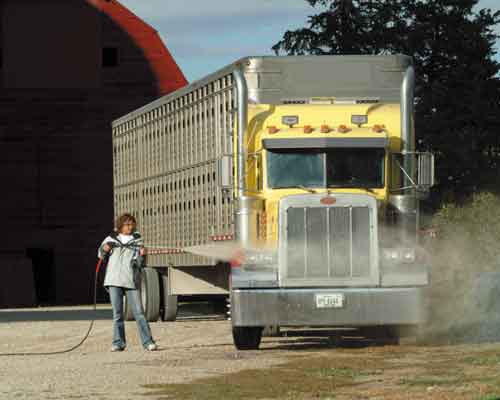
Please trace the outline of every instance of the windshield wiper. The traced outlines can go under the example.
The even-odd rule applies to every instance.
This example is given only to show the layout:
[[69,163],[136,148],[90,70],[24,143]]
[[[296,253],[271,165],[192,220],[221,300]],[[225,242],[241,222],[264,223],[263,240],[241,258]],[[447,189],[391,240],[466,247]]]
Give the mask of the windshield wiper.
[[292,185],[294,186],[280,187],[278,188],[281,189],[289,189],[296,188],[304,190],[310,193],[314,193],[315,194],[317,193],[314,189],[308,188],[302,185]]

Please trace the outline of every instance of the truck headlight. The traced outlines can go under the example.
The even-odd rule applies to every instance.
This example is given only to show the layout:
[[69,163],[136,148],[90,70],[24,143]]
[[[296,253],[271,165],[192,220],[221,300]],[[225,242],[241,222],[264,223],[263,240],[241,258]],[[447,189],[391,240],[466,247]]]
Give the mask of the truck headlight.
[[405,263],[411,263],[415,262],[416,257],[415,254],[415,249],[411,248],[401,249],[401,261]]
[[411,248],[383,248],[382,251],[382,256],[384,260],[391,262],[414,263],[416,258],[415,253],[415,249]]
[[400,255],[398,249],[382,249],[382,255],[385,260],[392,261],[399,261],[400,259]]

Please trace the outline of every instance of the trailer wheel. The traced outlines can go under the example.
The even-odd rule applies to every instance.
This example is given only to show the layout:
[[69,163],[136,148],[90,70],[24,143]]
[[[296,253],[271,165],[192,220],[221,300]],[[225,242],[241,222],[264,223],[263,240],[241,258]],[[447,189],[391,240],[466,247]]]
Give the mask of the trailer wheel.
[[178,308],[178,299],[176,295],[171,295],[168,274],[162,274],[163,294],[163,307],[161,315],[163,321],[175,321],[177,316]]
[[160,286],[158,272],[152,268],[144,268],[141,273],[140,296],[146,321],[153,322],[158,321],[160,312]]
[[235,347],[239,350],[258,350],[261,340],[263,327],[233,327],[232,330]]

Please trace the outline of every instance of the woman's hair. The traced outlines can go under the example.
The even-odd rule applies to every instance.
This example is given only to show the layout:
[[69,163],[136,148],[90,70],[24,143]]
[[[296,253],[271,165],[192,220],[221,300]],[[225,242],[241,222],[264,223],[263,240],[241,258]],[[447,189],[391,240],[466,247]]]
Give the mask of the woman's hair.
[[134,216],[128,213],[125,213],[118,217],[116,223],[116,228],[118,232],[120,232],[124,224],[128,223],[126,222],[131,222],[135,225],[137,224],[136,220]]

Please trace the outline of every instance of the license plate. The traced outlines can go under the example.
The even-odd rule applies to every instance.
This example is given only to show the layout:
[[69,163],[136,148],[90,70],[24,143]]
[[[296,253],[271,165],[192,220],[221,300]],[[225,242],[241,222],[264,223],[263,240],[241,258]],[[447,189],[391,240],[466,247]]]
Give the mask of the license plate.
[[344,307],[345,297],[343,294],[317,294],[316,297],[316,308],[342,308]]

